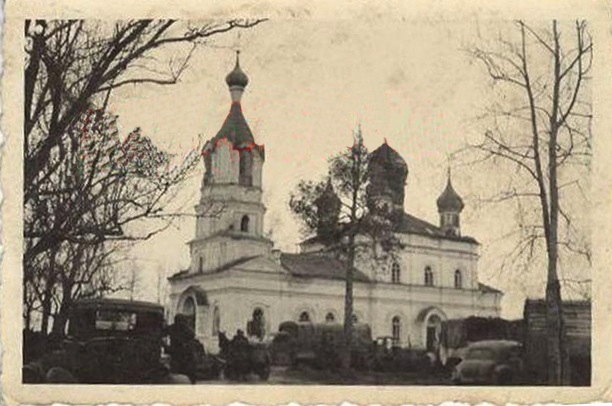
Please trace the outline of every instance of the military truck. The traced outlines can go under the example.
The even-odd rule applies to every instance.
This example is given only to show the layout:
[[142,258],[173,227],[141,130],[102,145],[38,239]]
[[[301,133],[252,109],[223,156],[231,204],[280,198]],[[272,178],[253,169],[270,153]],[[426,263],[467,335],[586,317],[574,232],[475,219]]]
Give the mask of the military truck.
[[438,361],[444,366],[451,368],[455,366],[463,358],[468,347],[472,343],[487,340],[513,340],[523,342],[523,329],[522,320],[511,321],[500,318],[489,318],[472,316],[462,319],[453,319],[442,322],[439,347],[437,353]]
[[[313,367],[327,369],[340,367],[340,356],[345,344],[343,325],[336,323],[319,323],[286,321],[280,324],[278,333],[273,342],[273,360],[288,358],[291,365],[305,364]],[[354,368],[367,369],[373,367],[374,347],[370,326],[366,324],[355,324],[353,330],[352,348],[352,364]]]

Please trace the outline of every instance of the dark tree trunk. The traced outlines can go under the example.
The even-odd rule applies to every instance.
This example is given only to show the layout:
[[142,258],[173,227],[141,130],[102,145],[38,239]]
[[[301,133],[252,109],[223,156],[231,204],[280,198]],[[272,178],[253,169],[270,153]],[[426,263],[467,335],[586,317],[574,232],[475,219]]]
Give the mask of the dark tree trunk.
[[62,301],[53,322],[52,331],[55,334],[63,335],[65,330],[66,324],[68,320],[69,313],[72,303],[72,286],[69,284],[64,284],[62,291]]
[[343,370],[348,370],[351,368],[352,348],[353,324],[353,281],[354,277],[355,241],[355,237],[353,233],[350,234],[349,241],[346,275],[344,321],[344,329],[345,347],[341,358]]

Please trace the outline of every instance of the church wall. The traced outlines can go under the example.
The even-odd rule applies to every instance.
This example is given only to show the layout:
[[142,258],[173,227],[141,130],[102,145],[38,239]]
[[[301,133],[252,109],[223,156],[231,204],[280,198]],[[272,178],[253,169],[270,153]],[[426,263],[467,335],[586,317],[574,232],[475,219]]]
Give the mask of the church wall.
[[[313,322],[324,322],[326,313],[332,312],[339,323],[343,323],[344,297],[344,281],[335,280],[287,278],[287,275],[262,272],[250,272],[234,269],[220,274],[208,274],[173,283],[173,297],[180,296],[180,292],[195,284],[206,290],[210,303],[218,303],[221,313],[221,329],[232,336],[239,327],[244,330],[255,308],[260,307],[264,310],[267,332],[275,332],[282,321],[297,320],[301,312],[308,311]],[[474,315],[483,316],[499,316],[499,305],[500,295],[488,294],[473,290],[380,283],[372,284],[356,283],[354,291],[355,301],[355,312],[360,322],[368,323],[372,328],[373,337],[391,335],[392,317],[399,316],[401,320],[401,345],[410,345],[414,348],[424,348],[426,319],[419,319],[419,315],[428,309],[447,318],[456,318]],[[206,330],[198,330],[199,337],[209,349],[216,350],[216,338],[205,332],[212,331],[212,310],[211,306],[202,318]],[[173,304],[176,312],[177,300]]]
[[[461,272],[462,288],[474,289],[477,287],[476,268],[478,258],[475,245],[470,243],[441,240],[411,235],[402,235],[402,240],[404,247],[401,251],[396,253],[396,260],[400,267],[400,283],[418,285],[425,285],[425,268],[429,266],[434,276],[434,286],[455,287],[455,272],[458,268]],[[363,271],[372,279],[384,282],[392,282],[392,259],[375,260],[366,255],[361,255],[357,261],[357,268]]]

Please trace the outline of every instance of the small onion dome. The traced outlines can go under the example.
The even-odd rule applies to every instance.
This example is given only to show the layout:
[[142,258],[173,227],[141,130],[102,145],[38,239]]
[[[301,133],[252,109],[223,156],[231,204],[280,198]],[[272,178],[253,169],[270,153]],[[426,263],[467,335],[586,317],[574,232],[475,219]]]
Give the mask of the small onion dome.
[[384,143],[378,148],[371,153],[370,158],[370,164],[373,165],[379,164],[385,168],[397,170],[406,173],[408,169],[405,161],[400,154],[388,145],[386,139],[385,139]]
[[464,209],[464,204],[461,198],[454,189],[451,183],[450,175],[448,178],[447,184],[445,189],[437,200],[437,205],[439,213],[448,212],[460,212]]
[[237,51],[236,58],[236,64],[234,68],[226,77],[226,82],[229,87],[236,86],[242,87],[246,87],[249,81],[247,76],[240,67],[239,62],[239,51]]
[[318,205],[329,209],[333,209],[337,207],[340,207],[341,203],[340,199],[334,190],[333,186],[331,182],[331,178],[328,178],[325,188],[315,201],[315,205]]

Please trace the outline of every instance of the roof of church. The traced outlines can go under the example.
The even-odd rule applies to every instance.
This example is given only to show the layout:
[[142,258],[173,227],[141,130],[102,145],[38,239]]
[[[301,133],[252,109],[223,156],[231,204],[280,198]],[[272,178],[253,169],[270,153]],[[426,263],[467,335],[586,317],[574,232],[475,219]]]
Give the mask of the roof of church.
[[[396,232],[402,234],[414,234],[431,237],[431,238],[442,239],[472,243],[479,243],[475,238],[468,236],[464,236],[450,235],[446,233],[439,227],[426,221],[404,212],[400,222],[396,227]],[[314,236],[303,241],[301,243],[309,244],[321,242],[319,236]]]
[[483,292],[488,293],[503,293],[503,292],[499,290],[482,283],[478,283],[478,289]]
[[[290,272],[294,276],[298,277],[334,279],[338,279],[345,280],[346,271],[346,267],[342,261],[336,259],[314,254],[296,254],[282,253],[280,258],[282,266]],[[366,282],[370,281],[367,275],[355,268],[354,271],[354,281]]]
[[250,129],[242,112],[241,105],[239,102],[233,102],[231,106],[230,111],[221,128],[213,139],[215,141],[225,138],[236,146],[237,145],[248,145],[254,143],[254,138],[251,129]]
[[167,278],[168,280],[172,280],[188,278],[196,275],[200,275],[204,273],[208,274],[219,273],[229,269],[247,262],[257,257],[258,256],[246,256],[227,263],[217,267],[211,270],[207,270],[206,272],[202,272],[190,273],[188,269],[183,270],[176,273]]
[[415,234],[433,237],[434,238],[441,238],[451,240],[461,241],[473,243],[477,243],[475,238],[467,236],[458,236],[446,234],[441,228],[407,213],[404,212],[401,220],[397,227],[397,232],[407,234]]

